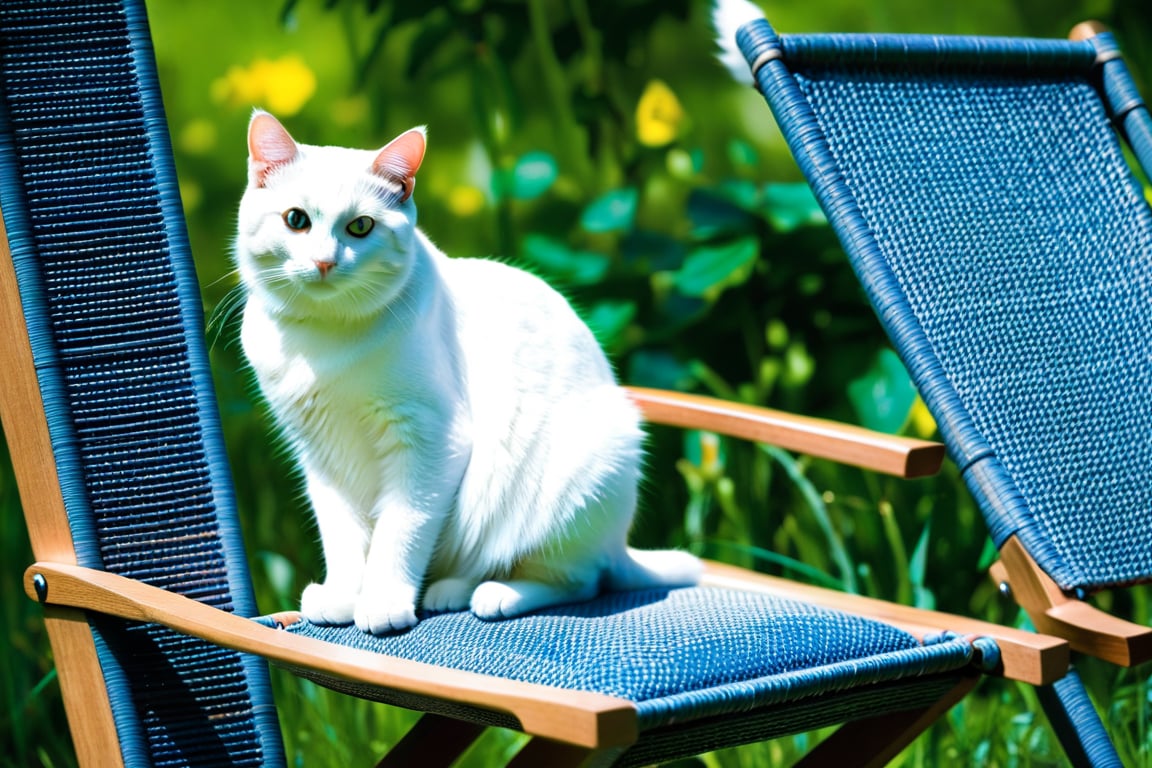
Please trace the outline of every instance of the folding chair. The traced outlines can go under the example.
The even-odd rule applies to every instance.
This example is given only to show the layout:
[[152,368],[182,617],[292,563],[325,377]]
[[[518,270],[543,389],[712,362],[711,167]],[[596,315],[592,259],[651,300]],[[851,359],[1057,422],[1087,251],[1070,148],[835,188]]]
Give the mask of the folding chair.
[[[1090,594],[1152,580],[1152,319],[1152,215],[1120,141],[1125,139],[1144,174],[1152,165],[1152,122],[1110,34],[1091,24],[1077,27],[1069,41],[900,35],[779,35],[762,19],[745,24],[736,37],[799,165],[832,223],[877,314],[937,422],[949,452],[982,510],[1001,557],[992,574],[1027,612],[1038,630],[1068,638],[1073,649],[1127,666],[1152,658],[1152,630],[1106,614],[1085,601]],[[1098,765],[1117,761],[1078,678],[1073,674],[1040,696],[1073,761]]]
[[[259,617],[248,573],[203,339],[202,309],[185,230],[142,1],[7,0],[0,4],[0,196],[7,247],[0,264],[0,410],[37,562],[26,571],[26,592],[42,603],[74,743],[82,765],[283,765],[285,758],[265,664],[268,659],[336,689],[428,713],[380,764],[450,764],[487,725],[514,728],[535,736],[514,760],[519,765],[639,764],[849,721],[816,749],[829,763],[883,763],[966,692],[984,672],[1038,684],[1055,681],[1068,665],[1065,641],[799,585],[714,564],[701,588],[616,594],[503,622],[481,622],[466,612],[427,617],[408,633],[374,638],[351,627],[315,627],[293,613]],[[942,458],[942,447],[705,399],[635,389],[634,398],[654,421],[718,430],[908,476],[934,471]]]

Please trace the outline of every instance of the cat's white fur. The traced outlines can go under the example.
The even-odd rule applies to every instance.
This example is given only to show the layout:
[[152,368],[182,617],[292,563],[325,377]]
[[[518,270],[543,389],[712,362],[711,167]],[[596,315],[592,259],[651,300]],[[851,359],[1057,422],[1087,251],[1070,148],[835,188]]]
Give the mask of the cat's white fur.
[[717,42],[720,48],[718,58],[737,81],[749,85],[753,84],[752,75],[747,62],[736,43],[736,34],[740,27],[749,22],[763,18],[763,11],[750,0],[714,0],[712,20]]
[[[354,623],[375,634],[416,624],[418,606],[434,611],[470,608],[483,619],[513,616],[544,606],[592,598],[599,590],[688,585],[698,580],[699,561],[684,552],[639,552],[625,546],[636,503],[642,436],[636,409],[617,382],[593,335],[558,293],[527,272],[494,261],[448,258],[417,229],[411,189],[426,146],[422,128],[407,132],[378,152],[299,144],[267,113],[257,112],[249,127],[249,183],[240,207],[236,257],[246,297],[241,341],[270,409],[299,462],[318,524],[326,567],[325,580],[305,588],[301,612],[314,623]],[[296,208],[307,214],[310,224],[305,232],[289,228],[284,212]],[[353,236],[345,227],[362,215],[376,223],[364,238]]]

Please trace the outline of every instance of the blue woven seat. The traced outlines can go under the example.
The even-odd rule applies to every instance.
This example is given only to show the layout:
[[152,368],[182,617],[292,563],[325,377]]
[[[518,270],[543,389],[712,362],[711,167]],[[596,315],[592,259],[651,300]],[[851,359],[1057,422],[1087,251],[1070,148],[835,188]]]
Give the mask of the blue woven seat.
[[287,630],[328,641],[440,666],[564,688],[593,691],[635,702],[642,729],[816,696],[834,689],[851,668],[862,672],[854,681],[884,682],[912,675],[926,675],[963,667],[977,654],[971,639],[942,637],[929,645],[890,625],[769,595],[705,588],[607,594],[590,602],[544,610],[524,618],[487,623],[466,612],[427,617],[408,633],[389,636],[369,636],[352,626],[326,627],[301,621]]
[[[551,765],[593,758],[640,764],[835,723],[850,723],[819,746],[827,759],[884,761],[969,690],[982,671],[1047,683],[1060,674],[1066,643],[957,618],[711,569],[718,587],[613,595],[504,622],[483,623],[468,613],[428,616],[408,633],[384,638],[257,614],[204,345],[200,298],[187,240],[141,0],[0,1],[0,202],[9,251],[0,261],[0,406],[37,561],[26,573],[26,591],[44,605],[65,701],[81,765],[281,765],[286,763],[266,667],[268,659],[343,691],[432,713],[414,729],[422,758],[450,762],[475,736],[467,722],[521,729],[536,737],[520,758]],[[763,418],[751,409],[730,412],[711,402],[697,412],[722,412],[728,429]],[[868,436],[873,450],[884,443],[900,456],[912,441]],[[391,754],[403,765],[414,748],[407,737]],[[670,415],[671,424],[696,423]]]
[[[1152,633],[1075,604],[1090,592],[1152,580],[1152,486],[1147,479],[1152,450],[1152,215],[1120,141],[1127,139],[1143,170],[1150,168],[1150,119],[1109,33],[1087,33],[1069,41],[917,36],[779,35],[763,20],[743,27],[739,42],[749,62],[760,64],[756,80],[851,260],[873,306],[932,414],[1005,559],[995,572],[1017,594],[1039,630],[1069,636],[1074,648],[1129,665],[1152,657]],[[1056,697],[1044,696],[1051,714],[1102,748],[1090,757],[1077,744],[1067,743],[1073,759],[1084,764],[1117,764],[1074,675]]]

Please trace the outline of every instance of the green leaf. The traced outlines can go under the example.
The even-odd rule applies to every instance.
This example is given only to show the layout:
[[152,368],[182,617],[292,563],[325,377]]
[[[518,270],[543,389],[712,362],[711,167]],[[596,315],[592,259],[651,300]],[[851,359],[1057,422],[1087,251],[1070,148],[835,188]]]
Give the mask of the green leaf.
[[602,279],[611,264],[609,258],[603,254],[587,251],[573,249],[558,240],[545,235],[532,233],[525,236],[522,241],[521,256],[528,262],[549,276],[573,285],[586,285],[595,283]]
[[522,200],[529,200],[537,198],[547,192],[558,177],[558,166],[553,157],[546,152],[539,151],[528,153],[520,157],[511,171],[511,182],[508,190],[511,197]]
[[809,478],[805,475],[800,463],[790,454],[779,447],[758,443],[759,448],[769,455],[780,465],[799,491],[806,502],[813,518],[823,533],[827,543],[829,555],[836,564],[842,579],[841,586],[843,590],[852,593],[859,593],[859,589],[854,566],[841,534],[835,527],[822,496]]
[[680,240],[663,233],[640,229],[635,229],[626,234],[622,239],[620,244],[623,261],[634,269],[640,270],[645,274],[663,270],[674,270],[682,265],[685,255],[685,246]]
[[763,190],[763,200],[764,212],[772,225],[780,232],[789,232],[804,226],[815,226],[825,224],[827,220],[814,195],[806,183],[768,183]]
[[913,590],[915,607],[931,610],[935,609],[935,596],[927,585],[927,565],[929,555],[931,520],[929,518],[923,529],[909,561],[909,570],[908,574]]
[[704,239],[726,234],[746,233],[752,229],[755,219],[742,204],[738,203],[722,190],[693,189],[688,196],[687,211],[694,238]]
[[594,233],[605,233],[630,229],[635,218],[639,197],[637,189],[629,187],[610,191],[590,203],[583,212],[581,218],[581,225],[586,231]]
[[759,243],[755,237],[745,237],[727,242],[696,247],[687,257],[682,268],[676,272],[675,281],[676,288],[685,295],[695,297],[714,296],[727,287],[742,284],[751,274],[759,254]]
[[695,382],[689,366],[682,362],[668,351],[657,349],[639,349],[629,357],[627,381],[635,385],[674,390],[689,390]]
[[295,599],[296,588],[295,583],[296,569],[290,560],[278,553],[266,550],[262,550],[256,553],[256,558],[263,564],[268,582],[279,599],[290,601]]
[[734,166],[739,167],[756,168],[759,164],[759,157],[754,147],[745,141],[738,139],[732,139],[728,145],[728,156],[730,161]]
[[848,395],[864,427],[884,432],[898,433],[905,423],[916,397],[916,391],[899,357],[890,349],[884,348],[878,353],[870,369],[848,385]]
[[592,308],[584,313],[584,319],[602,346],[611,348],[634,319],[637,313],[637,304],[632,301],[605,300],[596,303]]

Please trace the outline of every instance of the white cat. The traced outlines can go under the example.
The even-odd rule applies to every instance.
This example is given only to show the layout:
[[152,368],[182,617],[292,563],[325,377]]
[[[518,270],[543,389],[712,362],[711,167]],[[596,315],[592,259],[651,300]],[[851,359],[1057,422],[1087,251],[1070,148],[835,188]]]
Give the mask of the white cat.
[[298,144],[269,113],[256,112],[249,126],[249,185],[241,202],[236,253],[241,280],[248,293],[242,328],[242,346],[272,413],[298,459],[319,527],[327,578],[304,589],[301,611],[310,621],[331,624],[354,623],[365,632],[382,633],[415,625],[418,605],[433,611],[470,608],[481,618],[511,617],[540,607],[592,598],[601,589],[687,586],[697,580],[701,565],[682,552],[638,552],[625,546],[636,503],[642,436],[636,409],[620,386],[590,331],[560,295],[535,276],[494,261],[446,258],[417,228],[412,188],[426,148],[423,129],[409,130],[377,152]]

